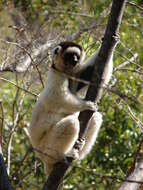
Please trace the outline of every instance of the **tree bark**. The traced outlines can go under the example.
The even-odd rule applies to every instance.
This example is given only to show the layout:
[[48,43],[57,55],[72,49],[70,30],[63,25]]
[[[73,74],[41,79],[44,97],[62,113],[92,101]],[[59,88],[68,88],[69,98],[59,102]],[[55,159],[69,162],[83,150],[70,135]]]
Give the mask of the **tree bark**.
[[[93,83],[96,85],[90,85],[87,93],[86,100],[96,101],[97,102],[100,98],[102,89],[104,82],[104,76],[106,72],[107,66],[108,68],[109,59],[112,55],[115,47],[118,40],[118,34],[124,8],[126,1],[127,0],[113,0],[111,11],[109,19],[107,26],[102,44],[97,57],[95,59],[95,66],[93,74],[92,73],[91,83]],[[66,163],[64,160],[60,163],[55,164],[55,165],[49,177],[42,190],[59,190],[65,174],[68,168],[71,164],[72,162],[72,158],[67,158],[67,159]],[[91,111],[85,111],[80,114],[79,118],[80,122],[80,137],[82,138],[84,135],[84,133],[87,128],[87,124],[93,112]]]
[[125,181],[120,187],[118,190],[135,190],[139,189],[140,185],[141,187],[141,183],[138,183],[142,181],[143,181],[143,158],[138,162],[137,166],[133,172],[128,176],[126,180],[130,180],[130,181],[134,180],[132,181],[137,181],[136,183],[134,182],[129,182]]

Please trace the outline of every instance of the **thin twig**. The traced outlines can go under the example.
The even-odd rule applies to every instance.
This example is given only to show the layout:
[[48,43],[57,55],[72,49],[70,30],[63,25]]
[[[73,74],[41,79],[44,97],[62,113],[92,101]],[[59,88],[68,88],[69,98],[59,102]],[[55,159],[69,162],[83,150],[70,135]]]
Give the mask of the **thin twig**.
[[7,172],[9,175],[10,171],[10,165],[11,151],[12,142],[15,130],[17,126],[18,120],[20,115],[20,111],[21,111],[25,96],[25,94],[24,94],[21,99],[19,103],[18,111],[15,117],[15,118],[14,122],[13,127],[10,133],[7,146]]
[[129,2],[128,0],[127,4],[134,7],[138,8],[142,13],[143,11],[143,7],[140,6],[133,2]]
[[130,113],[131,117],[136,123],[142,127],[143,130],[143,124],[140,119],[136,117],[131,108],[128,104],[127,107]]
[[94,18],[94,16],[87,14],[83,13],[75,12],[64,10],[54,10],[52,9],[48,12],[58,14],[58,15],[61,14],[67,14],[75,16],[79,16],[91,18]]
[[85,171],[89,173],[91,173],[98,177],[102,178],[106,178],[114,180],[118,180],[122,182],[126,182],[133,183],[143,184],[143,181],[142,181],[135,180],[125,179],[119,176],[113,175],[107,175],[102,173],[98,173],[93,169],[84,168],[80,166],[74,166],[74,168],[77,168]]
[[24,90],[23,91],[32,95],[36,97],[37,99],[38,95],[24,88],[9,80],[2,77],[0,77],[0,80],[7,82],[20,89],[20,90]]
[[114,72],[115,72],[120,69],[128,65],[134,61],[134,59],[135,61],[138,56],[137,52],[136,54],[135,52],[134,56],[129,59],[121,64],[119,66],[115,67]]
[[118,69],[120,70],[127,71],[140,74],[141,75],[143,75],[143,72],[135,69],[122,68]]
[[15,42],[11,42],[6,40],[0,39],[0,41],[4,42],[2,43],[12,44],[23,50],[26,54],[30,57],[32,66],[35,67],[39,75],[39,78],[44,89],[44,83],[42,78],[41,73],[39,69],[37,64],[34,64],[34,61],[31,55],[26,48]]
[[132,61],[129,59],[124,55],[123,55],[118,51],[115,52],[122,57],[124,59],[130,63],[134,64],[135,65],[142,70],[143,70],[143,67],[135,62],[136,61]]
[[13,175],[11,177],[11,181],[13,181],[13,179],[17,173],[17,171],[20,171],[21,167],[22,167],[24,162],[29,155],[32,149],[33,149],[32,146],[29,146],[25,154],[21,160],[19,161],[18,165],[15,166],[15,171]]

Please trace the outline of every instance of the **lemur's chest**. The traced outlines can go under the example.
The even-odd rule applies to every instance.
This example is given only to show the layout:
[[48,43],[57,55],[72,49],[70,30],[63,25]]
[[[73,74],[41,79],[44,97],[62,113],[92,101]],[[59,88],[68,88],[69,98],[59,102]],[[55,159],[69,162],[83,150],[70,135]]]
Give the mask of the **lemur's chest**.
[[[53,114],[52,117],[54,117],[54,114],[57,113],[59,113],[58,114],[62,112],[62,108],[64,105],[66,101],[66,97],[68,96],[69,92],[69,86],[68,79],[64,76],[55,74],[54,72],[50,72],[48,75],[48,77],[46,85],[44,89],[39,98],[38,103],[42,108],[47,115],[51,113]],[[50,118],[50,115],[49,116]]]
[[52,74],[50,73],[53,76],[48,76],[50,77],[47,81],[46,87],[45,88],[41,95],[43,98],[47,98],[47,101],[49,101],[49,100],[54,102],[54,100],[57,104],[57,101],[64,99],[67,94],[68,94],[69,90],[69,82],[67,78],[63,76],[59,75],[58,76],[53,73]]

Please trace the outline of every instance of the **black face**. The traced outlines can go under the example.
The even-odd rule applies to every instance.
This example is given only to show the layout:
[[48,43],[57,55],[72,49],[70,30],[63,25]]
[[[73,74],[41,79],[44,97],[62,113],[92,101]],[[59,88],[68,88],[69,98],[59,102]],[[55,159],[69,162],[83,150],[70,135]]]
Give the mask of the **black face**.
[[80,58],[78,54],[69,52],[68,52],[66,53],[65,53],[63,58],[64,60],[64,64],[68,66],[69,65],[74,66],[72,67],[76,66],[76,65],[79,61]]

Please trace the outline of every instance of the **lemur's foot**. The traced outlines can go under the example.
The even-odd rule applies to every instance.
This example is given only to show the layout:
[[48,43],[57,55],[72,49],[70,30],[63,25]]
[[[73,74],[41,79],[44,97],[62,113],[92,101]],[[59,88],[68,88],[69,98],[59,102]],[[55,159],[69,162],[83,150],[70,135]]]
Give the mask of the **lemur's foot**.
[[76,142],[72,150],[65,155],[65,158],[64,158],[67,163],[68,163],[68,160],[73,159],[74,160],[78,160],[79,158],[79,153],[82,149],[85,144],[85,139],[81,138],[79,138]]
[[73,158],[71,159],[75,160],[79,159],[79,150],[75,148],[74,147],[71,151],[66,154],[67,159],[68,158]]
[[96,103],[91,101],[86,101],[86,106],[88,110],[91,110],[95,112],[95,110],[96,112],[98,108]]
[[85,144],[85,139],[83,138],[79,138],[76,142],[74,146],[75,149],[78,149],[78,151],[81,151],[83,148]]

